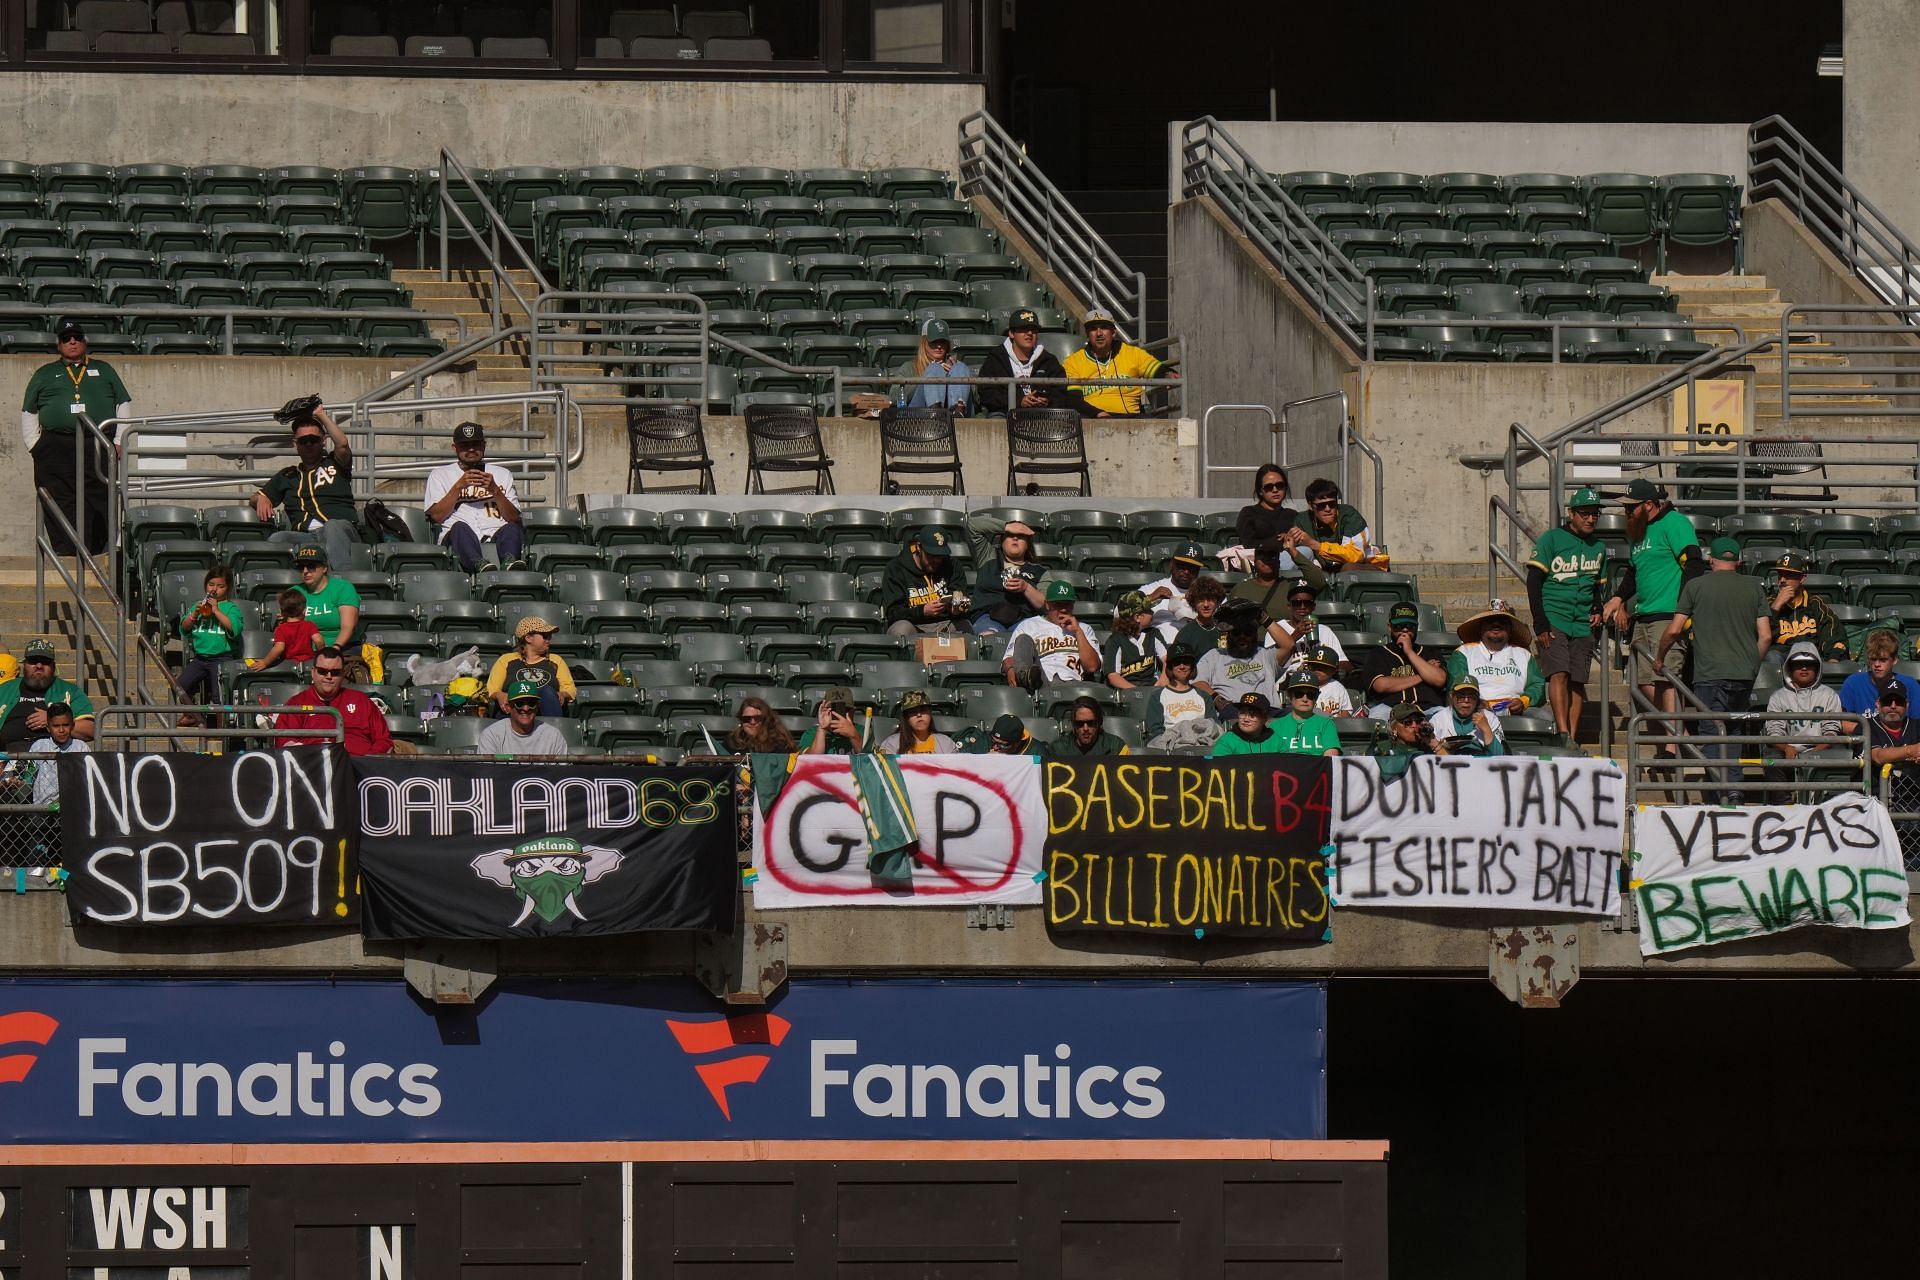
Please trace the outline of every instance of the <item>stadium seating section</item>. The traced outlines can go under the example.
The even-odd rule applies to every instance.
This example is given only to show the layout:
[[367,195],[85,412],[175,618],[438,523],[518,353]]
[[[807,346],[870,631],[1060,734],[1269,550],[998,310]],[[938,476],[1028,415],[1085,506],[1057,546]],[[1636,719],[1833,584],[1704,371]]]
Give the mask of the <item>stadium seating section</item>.
[[[932,523],[952,529],[956,546],[969,547],[969,517],[954,508],[843,509],[820,516],[775,507],[738,513],[690,506],[661,511],[616,505],[579,513],[551,508],[527,511],[530,570],[465,574],[429,536],[422,512],[404,512],[419,540],[359,548],[343,573],[364,597],[363,632],[385,650],[386,685],[376,691],[398,720],[398,732],[429,747],[455,748],[415,719],[429,692],[408,688],[404,662],[413,653],[439,660],[476,645],[487,663],[509,648],[518,618],[535,613],[562,627],[552,646],[571,664],[583,693],[570,730],[595,749],[679,752],[704,748],[703,728],[721,738],[741,697],[754,692],[766,698],[798,732],[825,689],[846,684],[883,725],[905,688],[927,688],[946,730],[986,724],[1007,711],[1020,715],[1041,741],[1053,739],[1071,698],[1090,691],[1109,707],[1109,727],[1136,745],[1141,739],[1141,693],[1084,684],[1033,694],[1006,687],[999,668],[1005,637],[968,638],[968,660],[920,665],[911,639],[886,635],[878,600],[881,571],[912,532]],[[251,610],[243,656],[259,656],[269,645],[277,592],[295,583],[285,545],[266,542],[270,529],[246,507],[144,507],[133,511],[126,534],[147,625],[169,635],[183,607],[199,597],[205,566],[219,558],[236,569],[235,595]],[[1211,550],[1232,541],[1234,512],[1114,511],[1079,507],[1046,513],[1012,509],[972,513],[975,530],[1017,514],[1040,528],[1049,574],[1080,588],[1079,614],[1105,634],[1118,596],[1162,575],[1171,549],[1195,538]],[[1418,599],[1418,581],[1401,573],[1347,572],[1318,612],[1353,655],[1384,639],[1386,611],[1396,599]],[[304,683],[285,667],[256,674],[235,663],[229,689],[236,702],[293,693]],[[1547,752],[1564,749],[1547,721],[1521,720],[1514,742]],[[1433,606],[1424,606],[1421,642],[1447,652],[1457,643]],[[971,551],[958,560],[956,575],[971,581]]]
[[1669,245],[1707,246],[1738,242],[1741,188],[1723,175],[1551,174],[1412,173],[1295,171],[1275,180],[1336,248],[1372,279],[1383,319],[1433,323],[1384,327],[1375,347],[1379,359],[1550,361],[1556,352],[1553,330],[1515,326],[1514,322],[1555,318],[1574,323],[1557,331],[1560,359],[1614,363],[1683,363],[1706,350],[1665,289],[1650,283],[1643,261],[1624,252],[1646,246],[1659,270]]
[[235,350],[243,354],[424,357],[442,350],[371,242],[392,235],[388,198],[399,199],[407,237],[418,228],[421,182],[411,171],[217,165],[194,168],[158,163],[114,167],[79,162],[42,165],[0,162],[0,351],[52,352],[51,316],[71,308],[120,307],[148,312],[86,318],[94,352],[216,352],[224,349],[225,317],[185,312],[229,307],[373,312],[362,316],[234,316]]

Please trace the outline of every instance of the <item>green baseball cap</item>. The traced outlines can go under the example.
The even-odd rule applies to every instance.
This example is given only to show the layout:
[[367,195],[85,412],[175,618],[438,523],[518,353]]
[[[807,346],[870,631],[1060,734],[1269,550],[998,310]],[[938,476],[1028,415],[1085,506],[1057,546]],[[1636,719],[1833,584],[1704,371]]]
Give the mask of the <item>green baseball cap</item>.
[[1185,561],[1204,568],[1206,564],[1206,558],[1204,550],[1199,544],[1190,541],[1174,549],[1170,559],[1176,561]]
[[1115,608],[1116,615],[1130,615],[1150,611],[1152,607],[1143,594],[1137,591],[1124,593],[1119,599]]
[[1709,547],[1709,556],[1716,560],[1738,560],[1741,552],[1740,544],[1735,538],[1728,536],[1715,537]]
[[505,693],[509,703],[526,700],[539,701],[542,694],[541,686],[526,680],[519,680],[511,683],[506,687]]
[[1047,586],[1044,599],[1049,603],[1060,602],[1077,602],[1077,590],[1071,582],[1059,578],[1050,582]]
[[1566,505],[1569,510],[1576,510],[1586,508],[1598,509],[1602,505],[1602,501],[1598,494],[1591,487],[1581,487],[1568,498]]
[[1414,626],[1417,630],[1420,616],[1418,605],[1408,601],[1397,601],[1389,608],[1387,621],[1389,629],[1402,625]]
[[951,554],[950,540],[946,531],[941,527],[929,525],[921,528],[915,536],[914,543],[924,554],[931,558],[949,558]]
[[547,835],[530,840],[518,845],[506,859],[508,863],[539,857],[562,856],[581,857],[582,846],[579,840],[567,836]]

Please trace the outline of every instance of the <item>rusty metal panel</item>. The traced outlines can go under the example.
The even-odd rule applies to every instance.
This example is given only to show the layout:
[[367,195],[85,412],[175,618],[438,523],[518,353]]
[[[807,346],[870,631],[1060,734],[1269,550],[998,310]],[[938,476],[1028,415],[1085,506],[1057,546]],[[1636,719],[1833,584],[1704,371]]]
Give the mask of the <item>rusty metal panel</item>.
[[1579,979],[1579,935],[1577,925],[1570,924],[1523,926],[1489,930],[1489,979],[1508,999],[1524,1008],[1557,1008]]

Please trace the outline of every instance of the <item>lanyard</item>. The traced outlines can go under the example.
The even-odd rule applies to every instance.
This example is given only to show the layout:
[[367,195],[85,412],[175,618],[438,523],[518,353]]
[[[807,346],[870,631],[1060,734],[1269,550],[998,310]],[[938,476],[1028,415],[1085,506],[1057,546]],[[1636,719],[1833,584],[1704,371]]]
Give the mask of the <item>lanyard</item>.
[[88,363],[84,357],[78,366],[64,366],[64,370],[73,386],[76,401],[81,398],[81,390]]

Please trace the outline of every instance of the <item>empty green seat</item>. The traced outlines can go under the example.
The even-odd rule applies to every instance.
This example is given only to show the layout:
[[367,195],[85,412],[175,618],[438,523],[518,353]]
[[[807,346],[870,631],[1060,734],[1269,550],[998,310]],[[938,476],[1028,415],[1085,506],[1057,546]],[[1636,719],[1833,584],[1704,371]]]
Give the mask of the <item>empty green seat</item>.
[[1589,230],[1571,229],[1559,229],[1542,234],[1539,238],[1540,246],[1545,255],[1567,260],[1591,256],[1611,256],[1612,242],[1605,234]]
[[1568,281],[1569,275],[1565,262],[1555,258],[1541,258],[1513,257],[1498,263],[1501,281],[1522,288],[1538,283],[1558,283]]
[[677,200],[714,194],[717,189],[717,176],[712,169],[694,165],[663,165],[646,169],[645,174],[648,194]]
[[498,169],[493,172],[494,204],[514,235],[521,240],[532,241],[535,235],[534,220],[534,203],[540,199],[560,195],[565,191],[566,175],[563,170],[550,166],[515,166]]
[[71,222],[66,228],[68,242],[72,248],[83,253],[104,249],[143,249],[140,227],[125,221]]
[[1521,292],[1526,310],[1535,315],[1543,317],[1571,311],[1584,312],[1594,309],[1593,293],[1586,285],[1563,281],[1543,281],[1523,286]]
[[868,171],[858,169],[822,167],[803,169],[796,175],[794,186],[796,194],[818,200],[844,196],[864,196],[872,193]]
[[1304,207],[1326,203],[1349,202],[1353,194],[1353,180],[1348,175],[1329,171],[1295,171],[1280,175],[1277,180],[1282,191],[1297,204]]
[[1381,202],[1374,210],[1377,225],[1396,233],[1418,228],[1449,228],[1449,220],[1438,205],[1420,201],[1396,201]]
[[1461,202],[1450,205],[1440,205],[1446,216],[1445,225],[1470,235],[1478,231],[1510,229],[1513,221],[1512,209],[1503,203]]
[[812,198],[794,195],[762,195],[749,199],[749,206],[755,223],[772,230],[790,226],[812,225],[819,221],[821,214],[819,203]]
[[1550,173],[1521,173],[1507,176],[1504,183],[1506,201],[1510,204],[1544,200],[1575,202],[1580,198],[1580,184],[1578,179],[1570,175]]
[[229,256],[248,253],[281,252],[287,248],[288,238],[287,229],[276,224],[233,222],[212,227],[212,248]]
[[1505,189],[1502,179],[1495,175],[1471,172],[1450,172],[1430,176],[1428,180],[1428,197],[1441,206],[1448,207],[1458,204],[1505,204]]
[[179,251],[206,251],[212,248],[211,229],[195,223],[177,222],[173,223],[147,223],[140,226],[140,245],[157,254]]
[[1500,271],[1493,263],[1472,257],[1439,257],[1430,259],[1426,264],[1430,281],[1441,288],[1451,289],[1466,284],[1500,282]]
[[1651,176],[1629,173],[1600,173],[1586,176],[1582,185],[1590,229],[1609,235],[1617,246],[1637,245],[1654,239],[1660,227],[1660,197],[1658,185]]
[[1530,201],[1511,206],[1511,218],[1516,228],[1544,237],[1548,232],[1585,229],[1586,212],[1580,205],[1561,201]]
[[567,189],[569,194],[592,197],[605,201],[613,198],[643,195],[646,187],[644,171],[626,166],[603,165],[574,168],[567,174]]
[[717,188],[721,194],[749,201],[762,197],[788,197],[792,189],[793,175],[787,169],[759,166],[736,166],[720,170],[715,176]]
[[1662,230],[1657,268],[1664,271],[1666,252],[1669,245],[1710,246],[1731,242],[1735,247],[1734,271],[1743,270],[1744,252],[1740,218],[1741,187],[1728,175],[1697,173],[1667,175],[1660,180]]
[[1571,279],[1592,288],[1611,282],[1639,283],[1641,278],[1640,265],[1632,259],[1615,256],[1591,255],[1570,257],[1567,263]]
[[268,192],[265,171],[253,166],[228,164],[195,166],[188,172],[191,195],[243,195],[263,199]]
[[1621,317],[1641,313],[1666,313],[1672,309],[1672,296],[1665,287],[1638,281],[1624,281],[1604,279],[1594,284],[1593,291],[1596,308]]
[[1465,234],[1446,228],[1412,228],[1397,237],[1402,254],[1424,261],[1436,257],[1485,256],[1472,252],[1472,240]]

